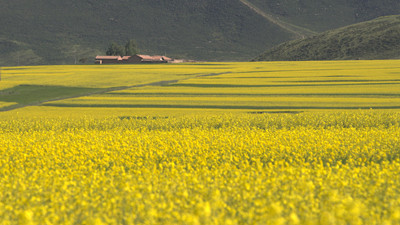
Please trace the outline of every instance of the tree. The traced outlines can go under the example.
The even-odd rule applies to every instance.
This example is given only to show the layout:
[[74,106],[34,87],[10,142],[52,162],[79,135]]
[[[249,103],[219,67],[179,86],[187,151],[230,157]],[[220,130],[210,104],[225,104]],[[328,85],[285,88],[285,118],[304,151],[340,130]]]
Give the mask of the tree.
[[113,43],[115,42],[111,43],[106,52],[106,56],[107,55],[111,56],[116,54],[116,50],[117,48],[115,43]]
[[137,46],[135,40],[132,39],[128,41],[125,46],[125,54],[129,56],[132,56],[138,54],[139,50],[138,52]]
[[113,56],[123,56],[127,55],[128,56],[132,56],[136,54],[138,54],[139,50],[138,51],[137,46],[135,40],[132,39],[128,41],[125,46],[122,46],[113,42],[111,43],[106,52],[106,55]]
[[106,55],[113,56],[124,56],[125,54],[125,50],[123,46],[119,45],[114,42],[112,42],[106,52]]
[[88,60],[88,58],[86,57],[84,58],[80,58],[79,61],[81,64],[85,64]]

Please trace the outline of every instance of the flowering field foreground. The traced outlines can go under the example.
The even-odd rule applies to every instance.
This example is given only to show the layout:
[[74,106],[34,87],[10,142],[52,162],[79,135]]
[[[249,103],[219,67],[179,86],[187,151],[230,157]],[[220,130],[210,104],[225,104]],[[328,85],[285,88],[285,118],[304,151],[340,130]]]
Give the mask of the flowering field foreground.
[[308,113],[293,115],[249,114],[209,116],[165,117],[122,117],[103,119],[23,119],[0,121],[0,224],[325,224],[400,224],[400,120],[400,114],[369,111],[348,113]]

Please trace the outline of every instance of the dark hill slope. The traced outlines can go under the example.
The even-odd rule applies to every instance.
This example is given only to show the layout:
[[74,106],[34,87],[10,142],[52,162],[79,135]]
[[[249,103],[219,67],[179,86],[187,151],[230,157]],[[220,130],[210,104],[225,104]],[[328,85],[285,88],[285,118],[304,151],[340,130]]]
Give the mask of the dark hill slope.
[[267,48],[277,44],[284,40],[290,40],[293,35],[274,24],[266,22],[261,16],[255,13],[239,1],[225,0],[198,0],[194,1],[180,0],[83,0],[17,0],[9,1],[1,0],[0,15],[1,26],[0,33],[0,65],[27,64],[53,64],[72,63],[76,60],[86,57],[92,58],[95,54],[104,54],[106,46],[112,41],[123,43],[130,39],[136,39],[139,47],[143,53],[154,54],[167,54],[174,57],[183,57],[200,60],[244,60],[250,58],[259,52],[260,47]]
[[337,28],[360,22],[367,21],[382,16],[400,14],[400,0],[295,0],[247,0],[265,12],[270,14],[286,22],[315,31],[320,32]]
[[400,58],[400,15],[395,16],[388,16],[357,24],[325,32],[306,39],[290,41],[282,44],[267,51],[254,60],[259,61],[300,60],[331,60],[354,59],[379,59]]
[[[90,64],[95,54],[104,54],[107,45],[113,41],[123,44],[129,39],[136,39],[139,47],[145,54],[166,54],[170,56],[212,61],[247,60],[258,54],[261,49],[267,49],[281,43],[303,35],[307,36],[314,31],[322,31],[387,14],[400,14],[400,0],[232,0],[75,0],[0,0],[0,65],[57,64],[70,64],[87,57]],[[259,8],[250,7],[249,4]]]

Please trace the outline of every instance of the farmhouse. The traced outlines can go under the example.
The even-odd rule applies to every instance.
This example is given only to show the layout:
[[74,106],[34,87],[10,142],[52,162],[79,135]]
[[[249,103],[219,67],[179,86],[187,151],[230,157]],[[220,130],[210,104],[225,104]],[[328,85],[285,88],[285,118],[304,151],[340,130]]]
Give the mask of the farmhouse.
[[118,56],[96,56],[95,61],[96,64],[131,64],[150,63],[170,63],[174,60],[170,58],[165,56],[158,56],[142,55],[136,54],[138,55],[130,56],[122,56],[124,57]]
[[172,61],[172,59],[168,57],[164,56],[159,56],[141,55],[137,54],[137,55],[132,56],[127,59],[126,62],[127,63],[167,63]]
[[95,61],[96,64],[113,64],[120,63],[122,61],[122,57],[118,56],[96,56]]

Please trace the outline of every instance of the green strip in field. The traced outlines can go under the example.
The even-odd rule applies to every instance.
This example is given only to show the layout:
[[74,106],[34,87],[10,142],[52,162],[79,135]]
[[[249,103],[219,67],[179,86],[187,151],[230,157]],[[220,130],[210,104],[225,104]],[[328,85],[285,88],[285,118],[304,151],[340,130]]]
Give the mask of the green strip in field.
[[279,87],[300,87],[305,86],[303,87],[324,86],[350,86],[363,85],[367,86],[380,85],[399,85],[400,83],[392,82],[370,82],[366,83],[334,83],[312,84],[262,84],[256,85],[258,84],[229,84],[197,83],[181,83],[171,84],[168,86],[180,87],[184,87],[205,88],[240,88],[244,87],[249,88],[258,88],[262,87],[266,88]]
[[336,106],[265,106],[243,105],[179,105],[159,104],[155,105],[147,104],[72,104],[50,103],[46,103],[45,106],[62,107],[76,107],[83,108],[87,107],[96,108],[167,108],[188,109],[192,108],[193,109],[237,109],[260,110],[296,110],[325,109],[344,109],[348,110],[361,109],[400,109],[400,105],[390,106]]
[[400,98],[400,93],[340,93],[289,93],[285,94],[273,93],[259,93],[255,94],[249,93],[193,93],[167,93],[163,92],[145,93],[123,92],[111,92],[106,94],[108,95],[118,97],[130,96],[151,97],[161,96],[176,97],[191,97],[204,96],[208,96],[212,97],[217,96],[224,97],[222,96],[238,97],[242,96],[255,97],[292,97],[290,96],[297,97],[301,96],[318,97],[352,97],[371,98],[375,98],[379,97],[386,98]]
[[[361,83],[371,82],[374,84],[378,82],[384,82],[384,84],[388,84],[388,82],[400,82],[400,79],[382,79],[368,80],[364,79],[354,80],[340,80],[336,79],[338,80],[306,80],[288,81],[279,81],[277,82],[294,83],[346,83],[346,82],[350,84],[354,82],[355,83]],[[366,83],[368,84],[370,83]]]
[[0,111],[10,110],[11,109],[16,108],[27,105],[36,104],[52,100],[66,98],[95,92],[104,89],[88,88],[74,87],[54,86],[32,85],[20,85],[8,89],[0,90],[0,102],[4,102],[15,103],[4,107],[0,107]]

